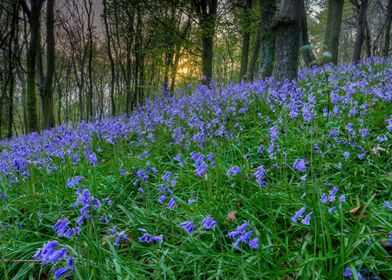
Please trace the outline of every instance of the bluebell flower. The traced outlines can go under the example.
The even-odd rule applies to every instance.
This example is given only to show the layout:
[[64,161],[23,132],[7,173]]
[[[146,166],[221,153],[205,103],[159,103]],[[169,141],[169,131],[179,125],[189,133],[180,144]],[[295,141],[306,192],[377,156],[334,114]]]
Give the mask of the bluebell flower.
[[216,225],[216,221],[212,218],[210,216],[206,216],[203,220],[202,222],[202,226],[206,229],[213,229]]
[[376,141],[379,143],[382,143],[388,140],[388,137],[386,135],[382,134],[383,135],[379,135],[376,137]]
[[193,198],[192,198],[188,200],[188,204],[190,204],[190,205],[197,202],[197,200]]
[[56,280],[60,278],[66,274],[69,270],[69,268],[67,267],[60,267],[62,268],[57,268],[54,272],[54,279]]
[[346,267],[344,272],[343,275],[343,276],[347,278],[351,278],[352,276],[352,270],[348,267]]
[[229,168],[226,173],[226,175],[231,175],[235,176],[239,174],[241,170],[239,166],[234,166],[230,168]]
[[305,225],[309,225],[310,223],[311,216],[313,212],[310,212],[310,213],[306,215],[302,221],[303,224]]
[[346,196],[342,194],[342,195],[339,196],[339,199],[341,203],[346,202]]
[[195,226],[193,222],[191,221],[188,221],[181,223],[179,226],[183,228],[187,233],[191,235],[194,230]]
[[167,207],[169,208],[167,209],[173,210],[176,203],[176,200],[173,196],[168,203]]
[[384,208],[385,206],[388,210],[392,211],[392,205],[388,202],[384,202]]
[[350,155],[350,152],[347,151],[343,153],[343,157],[346,159],[348,159]]
[[61,219],[56,222],[56,223],[52,228],[57,234],[59,237],[64,236],[67,231],[68,231],[70,222],[66,219]]
[[84,178],[80,176],[76,176],[70,179],[67,179],[66,186],[67,187],[73,187],[80,183],[80,181]]
[[243,234],[248,226],[249,226],[249,223],[248,222],[244,222],[243,224],[237,227],[235,231],[230,232],[225,236],[229,237],[233,238],[233,239]]
[[293,169],[297,170],[301,172],[305,172],[306,170],[306,160],[302,158],[298,159],[296,159],[293,165]]
[[121,239],[126,240],[128,239],[127,235],[123,232],[119,232],[121,233],[117,233],[117,237],[113,244],[115,246],[119,246],[120,244]]
[[5,192],[2,192],[1,195],[1,200],[2,198],[5,202],[6,199],[6,195]]
[[334,206],[328,209],[329,213],[333,213],[336,209],[336,206]]
[[257,167],[255,172],[254,175],[258,184],[260,185],[258,186],[262,186],[266,185],[266,182],[264,180],[266,174],[266,170],[264,169],[262,165],[258,166],[260,167]]
[[167,198],[167,196],[165,195],[163,195],[158,198],[158,203],[162,205]]
[[253,250],[257,250],[259,247],[259,240],[257,237],[255,238],[251,240],[250,240],[248,244],[251,249]]
[[298,219],[303,216],[306,210],[306,206],[303,207],[297,211],[291,219],[293,222],[297,222]]

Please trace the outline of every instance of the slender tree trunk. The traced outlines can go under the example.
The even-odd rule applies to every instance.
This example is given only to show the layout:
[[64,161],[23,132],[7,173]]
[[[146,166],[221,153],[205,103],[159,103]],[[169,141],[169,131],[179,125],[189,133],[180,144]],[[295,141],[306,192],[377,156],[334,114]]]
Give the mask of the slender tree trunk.
[[301,29],[300,42],[300,46],[303,47],[302,50],[302,56],[306,66],[310,66],[316,59],[315,55],[313,53],[309,40],[307,24],[307,20],[306,11],[304,3],[304,1],[301,1]]
[[325,47],[324,51],[330,51],[332,56],[332,63],[337,64],[338,62],[338,58],[339,44],[341,27],[343,11],[344,0],[328,0],[328,10],[327,23],[324,42]]
[[115,78],[115,66],[113,57],[111,49],[111,37],[109,29],[107,14],[107,0],[103,0],[103,16],[106,35],[107,43],[107,48],[108,56],[110,64],[111,75],[110,84],[110,90],[111,110],[111,114],[114,115],[116,114],[116,107],[114,94]]
[[[85,1],[85,5],[87,16],[88,41],[88,77],[89,81],[88,88],[86,104],[87,106],[87,114],[89,118],[93,117],[93,75],[92,77],[93,71],[92,67],[93,59],[93,39],[92,26],[93,22],[92,13],[92,0],[86,0]],[[87,6],[87,1],[88,1],[88,5]]]
[[276,40],[275,37],[275,33],[272,29],[273,20],[276,12],[276,5],[275,0],[260,0],[260,11],[261,33],[261,41],[260,64],[260,73],[262,78],[268,77],[272,75],[274,65]]
[[37,106],[36,85],[36,59],[39,46],[40,30],[40,17],[43,0],[31,0],[31,6],[30,11],[25,1],[21,0],[21,4],[25,12],[28,16],[29,25],[30,29],[30,38],[26,56],[26,69],[27,73],[26,90],[26,96],[27,128],[27,132],[34,132],[39,131],[38,120]]
[[365,28],[365,34],[366,32],[365,41],[367,58],[370,58],[372,56],[371,41],[371,36],[370,29],[367,18],[366,17]]
[[261,27],[259,27],[257,31],[255,41],[252,52],[251,59],[249,65],[248,73],[247,75],[249,80],[252,81],[253,81],[254,77],[257,60],[257,59],[259,56],[261,41],[260,36],[261,38]]
[[[46,30],[47,30],[46,41],[47,56],[46,63],[46,74],[44,79],[41,75],[40,88],[40,92],[42,108],[43,118],[43,128],[47,129],[51,128],[55,126],[54,110],[53,97],[53,82],[55,67],[55,48],[54,25],[54,8],[55,0],[47,0],[47,7]],[[39,43],[39,49],[38,54],[37,61],[42,61],[41,52],[41,48]],[[42,63],[40,62],[38,67],[42,67]]]
[[251,22],[250,21],[250,16],[252,5],[252,0],[245,0],[243,15],[242,17],[244,21],[242,25],[243,25],[242,36],[243,36],[242,41],[241,55],[240,74],[240,80],[245,79],[246,79],[247,70],[248,66],[249,54],[250,42],[250,38],[251,34],[250,29]]
[[361,1],[358,8],[358,15],[356,33],[352,61],[353,63],[357,63],[359,62],[361,58],[361,54],[363,43],[365,39],[366,27],[366,13],[368,5],[368,0],[361,0]]
[[387,10],[387,17],[385,27],[384,44],[382,52],[382,55],[386,57],[389,55],[390,38],[392,19],[392,0],[390,0],[388,1]]
[[297,79],[299,50],[299,46],[301,3],[302,0],[282,0],[280,10],[272,25],[276,37],[275,54],[275,66],[273,72],[273,77],[279,81],[280,81]]
[[215,33],[215,28],[216,16],[217,12],[218,0],[193,0],[194,5],[199,19],[201,31],[202,51],[202,69],[203,77],[202,82],[207,85],[211,82],[213,74],[213,40]]

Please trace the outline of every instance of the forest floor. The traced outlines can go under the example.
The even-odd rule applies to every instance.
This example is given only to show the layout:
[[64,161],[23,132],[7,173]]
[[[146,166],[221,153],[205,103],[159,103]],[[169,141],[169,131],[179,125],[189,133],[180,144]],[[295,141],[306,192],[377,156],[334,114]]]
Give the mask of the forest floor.
[[171,97],[157,96],[129,117],[121,116],[90,122],[63,125],[52,130],[0,142],[1,151],[0,166],[0,279],[50,279],[54,278],[83,279],[385,279],[392,279],[392,194],[391,190],[392,180],[392,66],[390,61],[372,59],[357,66],[348,65],[310,69],[302,72],[297,82],[278,85],[270,80],[210,87],[200,86],[190,94]]

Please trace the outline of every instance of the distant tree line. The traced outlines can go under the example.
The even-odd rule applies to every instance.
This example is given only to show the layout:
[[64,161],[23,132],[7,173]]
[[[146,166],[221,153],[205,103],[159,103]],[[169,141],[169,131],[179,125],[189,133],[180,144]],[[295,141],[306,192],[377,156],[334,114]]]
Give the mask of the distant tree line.
[[357,63],[362,59],[374,56],[388,56],[391,50],[392,0],[173,0],[99,0],[1,0],[0,5],[0,138],[8,138],[18,134],[41,131],[65,123],[132,112],[159,90],[169,97],[177,91],[186,91],[189,84],[201,82],[208,86],[213,81],[220,83],[270,77],[282,81],[286,79],[296,79],[299,68],[329,62],[336,64],[350,62]]

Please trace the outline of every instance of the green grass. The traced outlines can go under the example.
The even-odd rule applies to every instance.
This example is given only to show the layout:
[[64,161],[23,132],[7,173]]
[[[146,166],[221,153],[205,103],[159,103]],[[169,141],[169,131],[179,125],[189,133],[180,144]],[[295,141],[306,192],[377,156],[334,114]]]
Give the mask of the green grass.
[[[356,148],[340,146],[330,147],[331,139],[325,136],[332,129],[339,129],[339,138],[349,140],[343,129],[351,121],[356,127],[359,121],[354,117],[331,118],[327,120],[321,113],[331,89],[321,76],[309,81],[314,86],[318,100],[316,107],[319,116],[309,124],[291,120],[281,107],[272,112],[264,100],[260,99],[250,103],[248,112],[234,116],[226,121],[226,129],[234,133],[234,139],[216,138],[217,150],[211,139],[206,139],[204,150],[192,141],[188,151],[181,145],[169,145],[172,134],[163,124],[154,132],[155,142],[146,147],[129,145],[129,140],[117,139],[114,146],[96,137],[93,141],[93,150],[102,149],[97,154],[99,162],[95,168],[84,159],[78,165],[54,159],[57,169],[50,173],[33,167],[29,168],[30,178],[8,187],[7,181],[3,180],[0,190],[7,191],[7,199],[0,202],[0,279],[52,279],[54,265],[42,266],[31,258],[36,250],[49,240],[57,240],[68,247],[75,259],[74,273],[68,275],[70,279],[339,279],[347,265],[355,272],[365,268],[381,279],[392,279],[391,254],[383,246],[392,230],[391,212],[383,206],[383,201],[391,201],[391,138],[380,145],[384,150],[376,154],[371,151],[376,145],[375,137],[386,132],[386,119],[392,114],[391,105],[383,101],[370,108],[363,121],[370,130],[368,140],[361,142],[368,155],[364,160],[358,160]],[[68,218],[72,223],[79,214],[78,209],[72,206],[76,199],[75,189],[65,187],[66,180],[77,175],[86,178],[77,186],[89,189],[93,196],[100,199],[110,197],[114,203],[95,210],[91,220],[84,224],[80,236],[69,239],[57,237],[51,228],[59,218]],[[225,235],[247,220],[259,238],[260,246],[256,252],[241,244],[241,250],[233,249],[231,240]],[[161,175],[168,170],[178,179],[175,191],[177,203],[173,211],[157,203],[159,195],[155,188],[162,183]],[[270,126],[265,123],[266,116],[273,122],[283,117],[279,127],[281,134],[276,142],[281,148],[275,161],[257,151],[259,146],[268,147]],[[192,150],[206,154],[213,152],[217,166],[209,168],[204,178],[195,177],[193,163],[189,155]],[[339,188],[339,194],[347,195],[347,201],[332,214],[328,212],[328,206],[320,203],[321,194],[332,189],[324,183],[331,183]],[[134,173],[148,163],[160,171],[143,184],[134,185]],[[291,217],[304,204],[313,212],[310,225],[292,224]],[[164,234],[163,244],[143,244],[138,241],[140,226],[152,234]],[[127,233],[129,240],[118,247],[113,246],[114,237],[107,232],[114,225]],[[300,180],[303,174],[291,168],[296,157],[309,159],[307,180]],[[255,168],[262,164],[268,170],[265,187],[258,186],[253,175]],[[202,229],[200,223],[207,214],[217,219],[218,225],[212,232]],[[192,219],[198,227],[192,235],[188,235],[178,224]],[[226,170],[234,165],[240,166],[242,172],[237,176],[226,176]],[[184,154],[185,164],[182,169],[172,158],[178,153]],[[99,215],[106,215],[111,223],[105,224],[97,220]],[[138,155],[149,149],[149,158],[138,159]],[[323,157],[312,148],[317,143],[323,151]],[[228,212],[235,212],[236,221],[228,221]],[[371,97],[362,95],[360,88],[355,97],[361,100]],[[340,84],[353,81],[348,72]],[[188,206],[187,200],[194,195],[197,203]],[[345,150],[352,152],[350,158],[345,160],[342,155]],[[216,112],[203,112],[206,120]],[[376,65],[375,70],[383,71],[387,66]],[[306,81],[300,81],[298,85],[306,90]],[[238,121],[244,130],[233,129]],[[121,167],[129,173],[124,176],[119,173]],[[355,212],[349,211],[361,205],[363,209]],[[281,168],[275,169],[272,164],[278,164]],[[142,185],[144,194],[137,190]],[[136,140],[136,134],[129,137]],[[234,104],[238,109],[242,104]],[[341,169],[336,166],[340,161]]]

